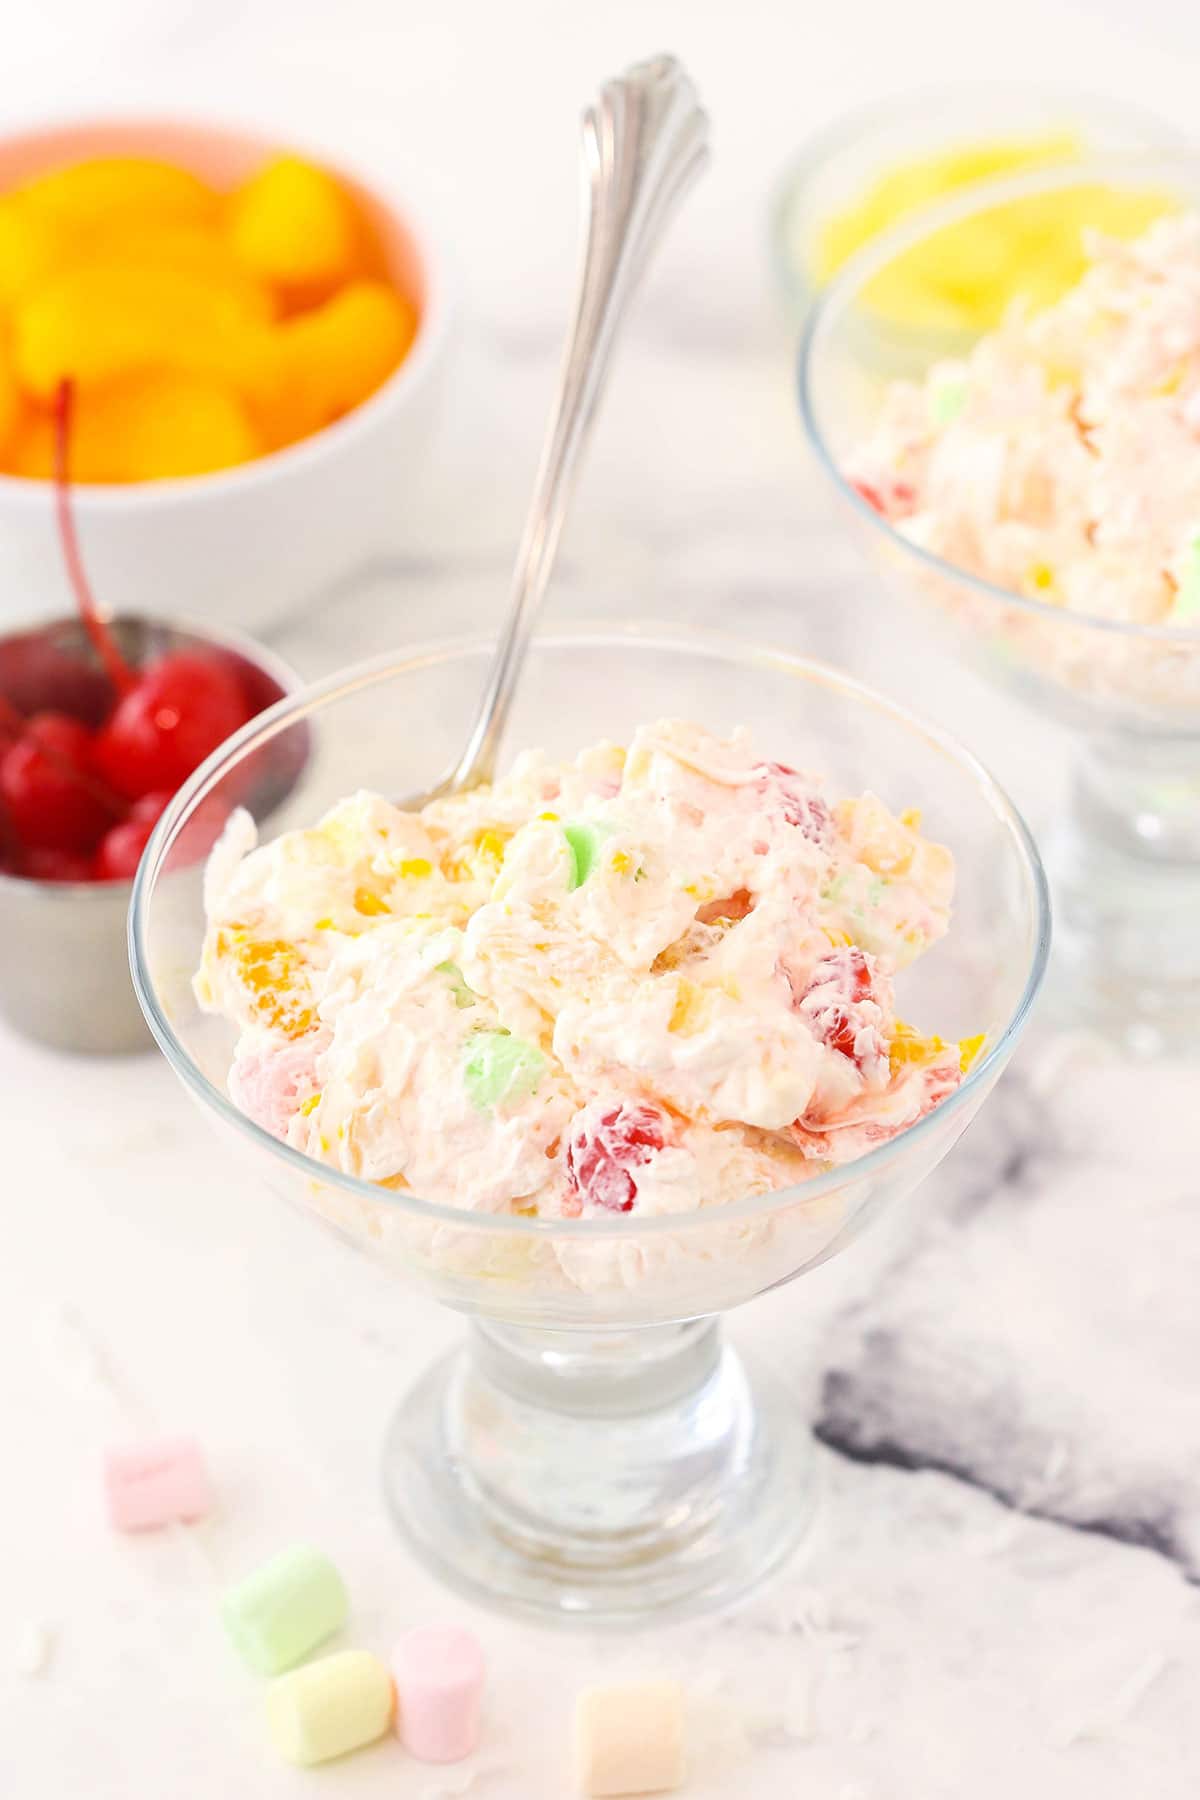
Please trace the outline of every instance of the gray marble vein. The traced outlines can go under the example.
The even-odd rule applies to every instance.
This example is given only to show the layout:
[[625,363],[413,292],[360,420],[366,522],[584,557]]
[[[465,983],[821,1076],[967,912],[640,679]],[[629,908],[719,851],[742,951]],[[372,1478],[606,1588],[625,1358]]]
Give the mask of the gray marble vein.
[[[1148,1109],[1151,1077],[1138,1084],[1120,1070],[1092,1071],[1085,1085],[1068,1063],[1045,1087],[1013,1073],[1005,1080],[941,1179],[930,1184],[922,1227],[867,1295],[852,1306],[831,1334],[837,1350],[825,1373],[817,1430],[826,1443],[858,1461],[948,1471],[1021,1510],[1157,1550],[1200,1580],[1200,1240],[1195,1230],[1200,1177],[1188,1152],[1156,1160],[1150,1176],[1141,1147],[1173,1109],[1163,1100],[1173,1081],[1165,1075]],[[1174,1078],[1182,1102],[1186,1080]]]

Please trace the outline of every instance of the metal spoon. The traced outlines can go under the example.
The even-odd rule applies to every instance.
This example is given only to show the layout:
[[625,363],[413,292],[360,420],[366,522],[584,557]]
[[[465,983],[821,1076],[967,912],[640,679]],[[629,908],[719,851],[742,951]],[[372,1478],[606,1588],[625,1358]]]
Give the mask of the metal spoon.
[[[550,576],[574,482],[624,309],[672,212],[708,159],[708,122],[687,75],[675,58],[662,56],[636,65],[608,84],[584,114],[582,144],[587,206],[583,255],[575,311],[539,468],[514,570],[508,613],[462,759],[426,798],[441,797],[491,781],[515,689]],[[414,809],[425,803],[418,797],[405,803]]]

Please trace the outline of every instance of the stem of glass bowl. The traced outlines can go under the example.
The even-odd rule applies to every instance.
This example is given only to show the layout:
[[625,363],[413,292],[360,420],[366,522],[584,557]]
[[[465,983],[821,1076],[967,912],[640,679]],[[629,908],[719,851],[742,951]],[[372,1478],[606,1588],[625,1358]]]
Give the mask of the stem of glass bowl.
[[1200,738],[1129,735],[1089,739],[1076,761],[1070,812],[1049,849],[1047,860],[1056,899],[1056,952],[1049,994],[1058,1012],[1097,1029],[1134,1054],[1149,1057],[1193,1053],[1200,1047],[1200,764]]
[[1081,824],[1087,836],[1121,855],[1200,869],[1200,736],[1128,736],[1091,739],[1076,764],[1074,804]]
[[440,1576],[481,1601],[537,1617],[618,1623],[719,1604],[777,1566],[794,1546],[810,1517],[813,1494],[810,1441],[793,1399],[777,1382],[750,1377],[740,1357],[723,1344],[717,1320],[703,1319],[672,1325],[587,1333],[530,1330],[491,1322],[472,1323],[466,1348],[432,1370],[404,1402],[389,1439],[384,1472],[388,1502],[416,1550]]

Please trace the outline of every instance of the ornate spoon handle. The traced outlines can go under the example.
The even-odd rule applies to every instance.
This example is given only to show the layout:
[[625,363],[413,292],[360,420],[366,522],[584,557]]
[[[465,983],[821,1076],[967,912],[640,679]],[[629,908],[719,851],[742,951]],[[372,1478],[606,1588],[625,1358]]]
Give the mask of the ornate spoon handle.
[[583,259],[572,326],[569,334],[557,392],[513,576],[508,616],[464,754],[452,775],[436,791],[444,794],[490,780],[525,653],[545,592],[578,469],[620,321],[630,297],[676,205],[706,163],[709,126],[688,77],[676,59],[664,56],[639,64],[607,84],[584,115],[582,145],[587,207]]

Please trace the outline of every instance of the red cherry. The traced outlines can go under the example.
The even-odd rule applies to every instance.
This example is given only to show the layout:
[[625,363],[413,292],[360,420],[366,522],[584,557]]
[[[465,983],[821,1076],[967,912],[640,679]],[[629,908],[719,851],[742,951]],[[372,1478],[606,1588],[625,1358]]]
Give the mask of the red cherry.
[[113,817],[91,779],[90,763],[93,740],[85,725],[65,715],[46,712],[27,720],[22,736],[6,750],[0,763],[0,794],[6,806],[14,833],[26,847],[82,851],[91,848]]
[[152,825],[156,823],[173,796],[169,792],[156,790],[142,796],[131,805],[129,819],[148,822]]
[[175,868],[191,864],[207,857],[223,832],[234,803],[221,794],[210,794],[197,805],[173,841],[168,858],[168,867]]
[[666,1143],[665,1119],[655,1108],[623,1103],[593,1119],[586,1119],[572,1131],[567,1151],[568,1179],[572,1192],[584,1201],[611,1211],[628,1212],[633,1208],[638,1186],[630,1170],[646,1165]]
[[826,802],[819,795],[812,793],[804,778],[789,766],[778,763],[762,763],[755,767],[756,790],[762,798],[777,805],[787,823],[797,827],[806,839],[819,844],[827,841],[832,825],[832,814]]
[[146,669],[132,690],[123,697],[95,742],[95,765],[113,788],[127,799],[138,799],[154,791],[174,791],[218,745],[247,720],[250,710],[235,670],[211,655],[183,652],[168,656]]
[[93,877],[98,880],[131,880],[154,827],[171,798],[169,793],[155,791],[143,796],[132,804],[127,819],[109,829],[97,849],[93,865]]
[[724,920],[735,923],[747,917],[754,909],[754,898],[748,889],[742,887],[733,891],[730,895],[705,903],[698,908],[695,917],[701,923],[709,924]]
[[876,1001],[873,960],[857,946],[852,945],[832,951],[812,968],[807,987],[796,1002],[817,1041],[862,1065],[865,1061],[882,1055],[882,1044],[876,1024],[864,1018],[861,1011],[862,1002]]
[[136,871],[147,842],[154,829],[154,819],[138,819],[132,817],[110,828],[103,837],[95,854],[92,866],[93,877],[98,881],[131,880]]
[[881,514],[885,514],[886,510],[884,502],[877,488],[868,482],[861,480],[851,480],[850,485],[853,489],[872,509]]
[[33,847],[27,851],[17,872],[28,879],[54,883],[86,882],[92,880],[92,860],[88,855],[76,850],[42,847]]

